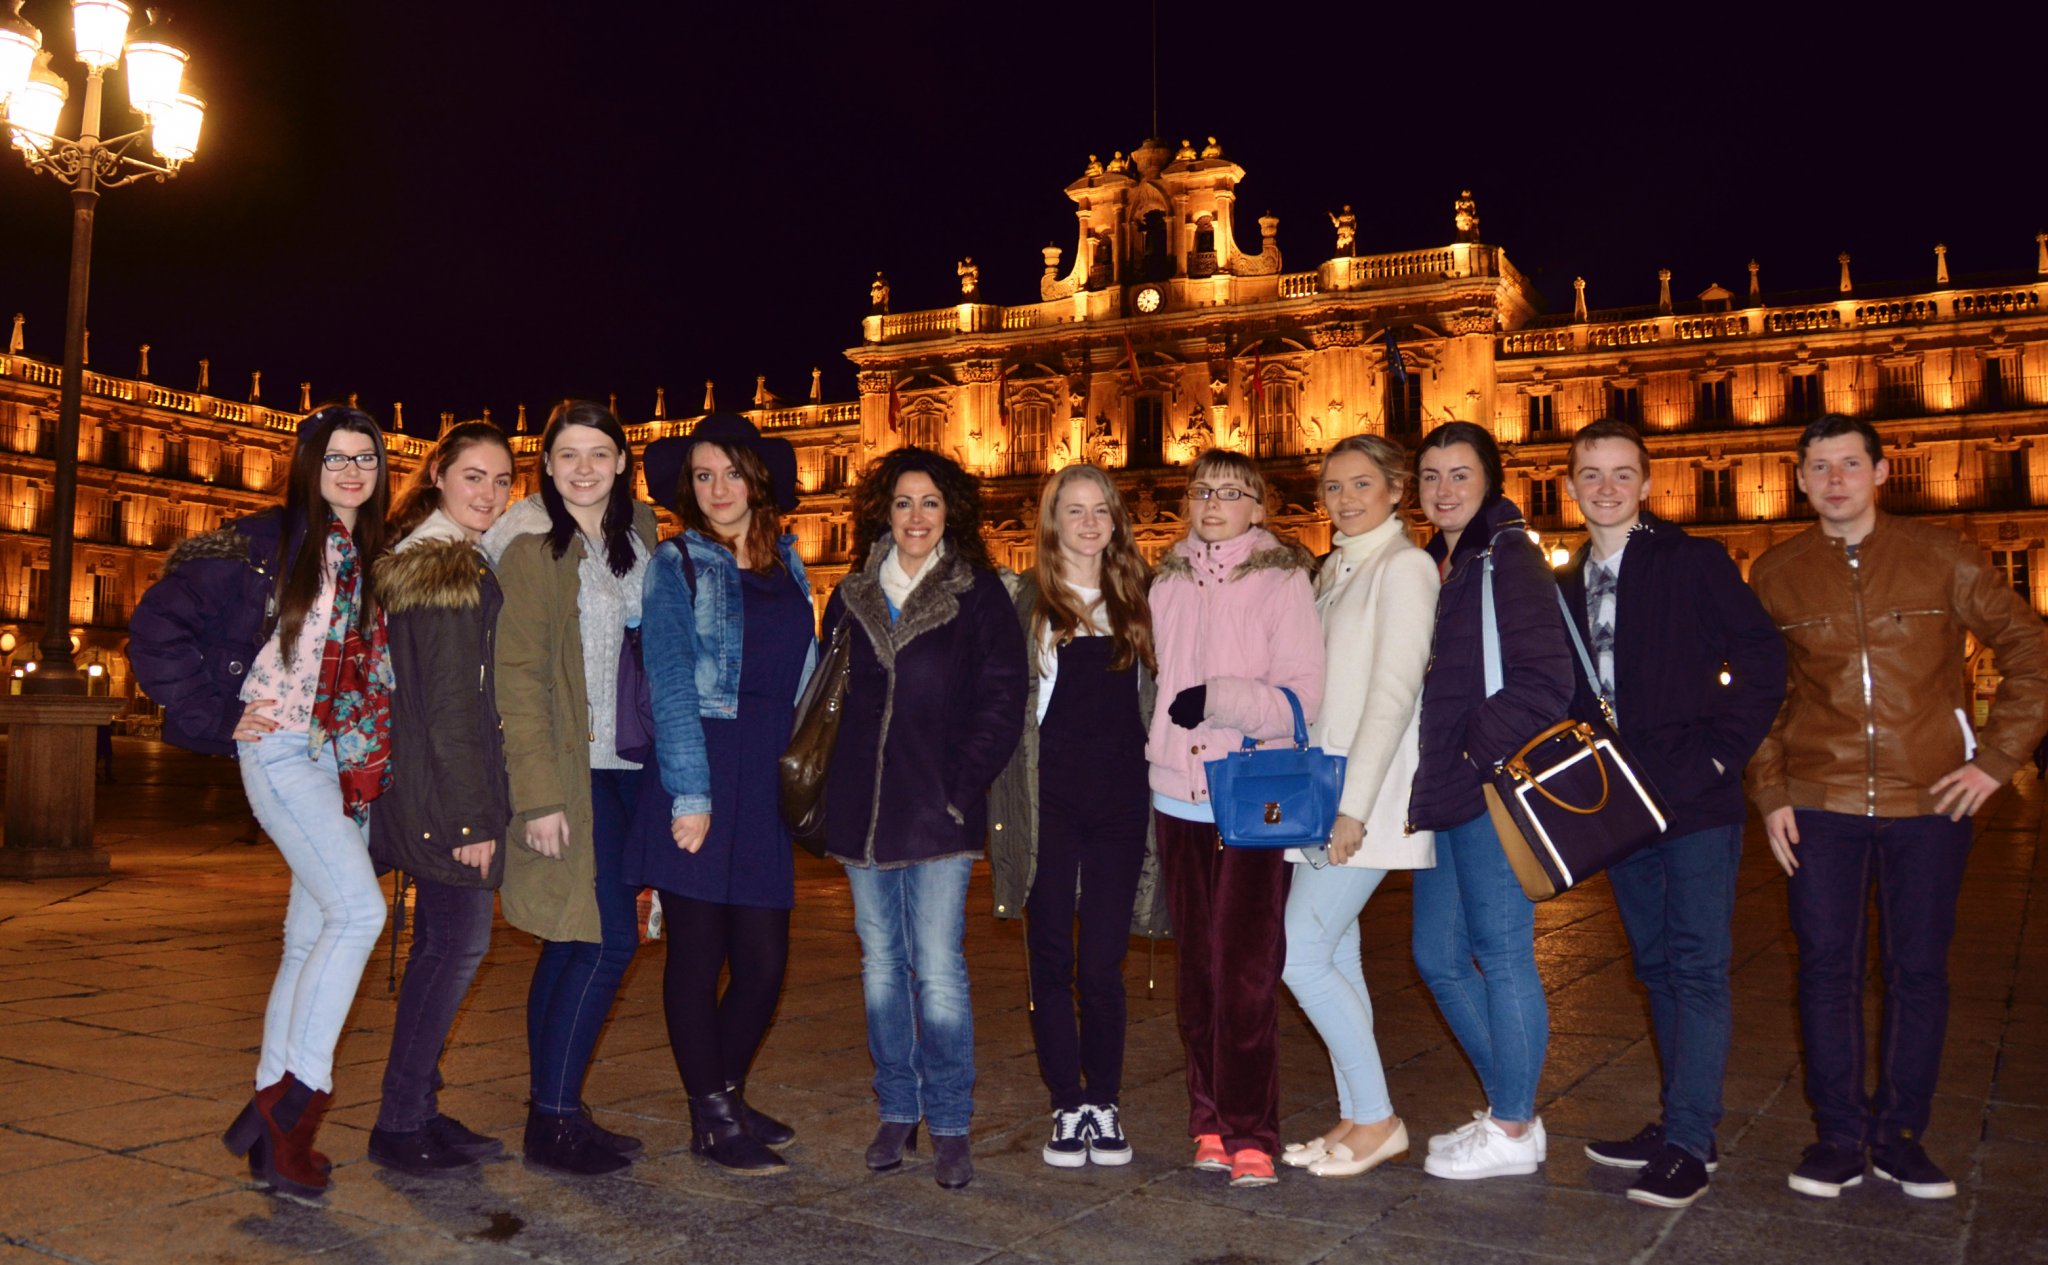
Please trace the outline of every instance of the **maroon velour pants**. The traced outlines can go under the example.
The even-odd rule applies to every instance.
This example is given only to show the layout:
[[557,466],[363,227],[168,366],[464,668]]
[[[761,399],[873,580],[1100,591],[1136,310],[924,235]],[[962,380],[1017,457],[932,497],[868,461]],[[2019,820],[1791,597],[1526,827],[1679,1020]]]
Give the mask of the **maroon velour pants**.
[[1187,1055],[1191,1135],[1219,1134],[1228,1153],[1250,1148],[1278,1154],[1278,1008],[1285,953],[1284,914],[1291,871],[1280,850],[1224,848],[1213,824],[1183,820],[1155,811],[1158,858],[1178,947],[1177,1022]]

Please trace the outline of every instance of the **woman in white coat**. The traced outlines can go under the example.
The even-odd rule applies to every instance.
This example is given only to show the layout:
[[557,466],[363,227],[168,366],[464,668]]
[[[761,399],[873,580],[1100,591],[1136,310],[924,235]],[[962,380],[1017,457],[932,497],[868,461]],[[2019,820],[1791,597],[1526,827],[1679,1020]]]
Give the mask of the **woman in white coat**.
[[1430,557],[1413,543],[1397,511],[1406,490],[1410,465],[1406,452],[1376,435],[1355,435],[1333,446],[1319,474],[1320,498],[1333,524],[1333,549],[1321,565],[1316,587],[1327,661],[1326,697],[1310,738],[1325,750],[1348,757],[1337,820],[1327,846],[1288,854],[1297,863],[1284,918],[1287,949],[1283,978],[1329,1049],[1337,1083],[1341,1119],[1324,1135],[1287,1147],[1282,1161],[1324,1177],[1355,1176],[1407,1152],[1407,1130],[1394,1113],[1373,1031],[1372,1009],[1361,965],[1359,914],[1388,871],[1434,865],[1433,835],[1408,832],[1404,817],[1419,750],[1419,697],[1430,653],[1439,578]]

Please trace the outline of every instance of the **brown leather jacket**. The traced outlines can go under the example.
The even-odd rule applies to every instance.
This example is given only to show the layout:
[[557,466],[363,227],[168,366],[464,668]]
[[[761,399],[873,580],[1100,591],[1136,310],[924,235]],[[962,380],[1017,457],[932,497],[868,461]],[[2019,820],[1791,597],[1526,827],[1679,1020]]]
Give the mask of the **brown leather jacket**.
[[1789,806],[1888,818],[1934,813],[1930,785],[1967,761],[1965,717],[1970,706],[1965,653],[1966,631],[1993,650],[2002,679],[1985,730],[1976,736],[1976,767],[2003,783],[2028,759],[2048,724],[2048,635],[2040,618],[1977,549],[1949,527],[1880,514],[1852,562],[1841,541],[1815,526],[1767,551],[1751,569],[1753,590],[1787,640],[1790,690],[1771,731],[1748,767],[1749,794],[1763,813]]

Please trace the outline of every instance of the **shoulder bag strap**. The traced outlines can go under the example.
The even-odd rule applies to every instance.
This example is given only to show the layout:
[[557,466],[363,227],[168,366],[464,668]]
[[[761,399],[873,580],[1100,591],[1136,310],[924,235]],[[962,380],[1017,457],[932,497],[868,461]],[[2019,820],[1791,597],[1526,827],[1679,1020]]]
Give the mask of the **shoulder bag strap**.
[[1601,686],[1600,680],[1576,620],[1560,587],[1557,597],[1564,621],[1590,688],[1594,694],[1609,725],[1616,728],[1611,702]]
[[1493,552],[1490,545],[1482,557],[1482,590],[1481,594],[1483,663],[1486,696],[1491,697],[1503,689],[1503,674],[1500,642],[1493,595]]

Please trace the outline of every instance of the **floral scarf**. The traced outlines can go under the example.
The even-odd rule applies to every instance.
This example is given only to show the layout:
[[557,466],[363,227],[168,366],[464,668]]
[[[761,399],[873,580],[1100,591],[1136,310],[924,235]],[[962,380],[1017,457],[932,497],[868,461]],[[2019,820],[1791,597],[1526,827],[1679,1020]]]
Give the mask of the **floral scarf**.
[[330,524],[328,545],[340,558],[335,574],[332,618],[324,636],[313,711],[312,744],[332,741],[337,758],[344,806],[359,825],[367,821],[368,805],[388,787],[392,778],[389,765],[392,678],[385,621],[380,609],[365,636],[359,625],[364,569],[352,536],[337,519]]

